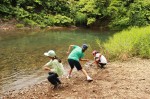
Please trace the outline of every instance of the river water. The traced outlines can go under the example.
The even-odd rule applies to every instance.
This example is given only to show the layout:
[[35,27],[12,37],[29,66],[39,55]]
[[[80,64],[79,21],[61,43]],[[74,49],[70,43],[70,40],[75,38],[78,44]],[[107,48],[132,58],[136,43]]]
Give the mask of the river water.
[[42,70],[42,66],[49,60],[47,57],[44,57],[43,53],[51,49],[56,51],[57,56],[62,59],[64,66],[66,67],[68,66],[67,61],[67,56],[66,51],[68,50],[68,46],[71,44],[79,45],[80,46],[85,43],[89,45],[88,49],[85,53],[85,58],[93,59],[92,52],[92,50],[97,49],[98,51],[99,47],[99,46],[97,42],[97,38],[103,42],[107,41],[110,36],[111,38],[112,34],[113,33],[107,32],[102,32],[90,30],[82,29],[78,29],[74,30],[59,30],[39,31],[14,31],[7,33],[8,32],[5,33],[1,32],[0,35],[0,94],[5,93],[11,90],[15,90],[29,86],[36,83],[40,83],[41,81],[46,80],[47,74]]

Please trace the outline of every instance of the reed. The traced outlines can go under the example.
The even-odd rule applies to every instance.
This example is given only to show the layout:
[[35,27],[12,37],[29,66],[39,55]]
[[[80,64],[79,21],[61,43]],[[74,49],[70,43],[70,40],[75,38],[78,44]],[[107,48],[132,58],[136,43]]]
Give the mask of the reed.
[[133,28],[116,33],[115,33],[113,37],[109,38],[110,39],[103,44],[106,53],[109,59],[120,59],[125,60],[129,58],[130,57],[136,56],[144,58],[150,58],[150,26],[146,26],[148,27],[137,28],[139,27],[133,27]]

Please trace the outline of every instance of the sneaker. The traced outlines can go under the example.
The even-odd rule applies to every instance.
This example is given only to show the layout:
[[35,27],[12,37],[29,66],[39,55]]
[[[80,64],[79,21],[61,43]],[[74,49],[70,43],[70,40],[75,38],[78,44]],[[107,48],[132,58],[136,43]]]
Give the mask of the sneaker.
[[58,84],[57,87],[57,89],[61,89],[62,88],[62,84]]
[[53,90],[59,89],[58,88],[58,84],[56,84],[55,86],[54,84]]
[[106,68],[102,66],[99,68],[104,69]]
[[90,81],[88,82],[93,81],[91,77],[87,77],[87,81]]
[[67,77],[65,78],[70,79],[71,77],[71,75],[67,75]]
[[54,85],[53,89],[55,90],[61,88],[61,84],[59,83],[55,85]]

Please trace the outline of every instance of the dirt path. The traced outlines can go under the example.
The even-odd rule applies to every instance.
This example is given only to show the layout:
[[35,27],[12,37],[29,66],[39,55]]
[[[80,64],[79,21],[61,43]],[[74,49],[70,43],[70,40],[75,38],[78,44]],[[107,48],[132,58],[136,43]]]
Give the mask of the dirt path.
[[150,58],[149,60],[145,59],[134,58],[130,60],[123,62],[118,61],[109,63],[106,68],[107,69],[99,69],[95,66],[91,67],[86,67],[86,69],[93,78],[94,81],[89,83],[85,81],[85,79],[84,75],[79,73],[80,72],[75,72],[73,73],[73,77],[70,79],[62,78],[63,83],[62,87],[58,90],[52,90],[51,87],[52,87],[47,81],[40,83],[42,84],[35,85],[31,87],[28,89],[23,89],[19,91],[21,92],[15,93],[11,92],[7,95],[6,95],[1,99],[150,99]]

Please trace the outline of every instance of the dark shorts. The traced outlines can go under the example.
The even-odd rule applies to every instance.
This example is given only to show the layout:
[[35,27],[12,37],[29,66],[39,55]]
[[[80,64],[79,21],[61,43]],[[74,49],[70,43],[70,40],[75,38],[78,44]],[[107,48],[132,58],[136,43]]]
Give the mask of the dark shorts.
[[105,63],[99,63],[100,67],[101,68],[105,68],[103,67],[107,64]]
[[68,59],[68,62],[72,70],[74,67],[74,66],[78,69],[76,70],[81,70],[82,68],[79,62],[75,60],[71,59]]

